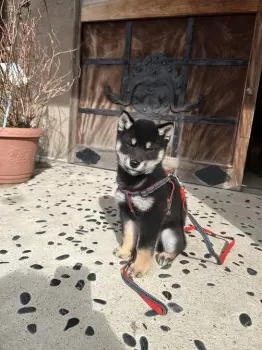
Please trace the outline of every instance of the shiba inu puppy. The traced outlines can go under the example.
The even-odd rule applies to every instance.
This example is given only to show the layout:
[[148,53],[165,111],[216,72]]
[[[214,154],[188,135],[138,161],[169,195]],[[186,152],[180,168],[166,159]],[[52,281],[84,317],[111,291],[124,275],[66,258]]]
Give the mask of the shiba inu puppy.
[[[116,199],[119,206],[122,225],[123,242],[121,246],[114,251],[115,255],[123,259],[127,259],[133,256],[134,260],[129,270],[132,276],[139,277],[145,274],[150,268],[155,251],[156,259],[159,265],[163,266],[172,262],[186,247],[186,241],[184,233],[184,229],[186,214],[185,205],[181,199],[180,184],[176,178],[172,179],[173,185],[168,181],[160,186],[162,180],[168,178],[162,164],[168,143],[173,133],[173,123],[167,123],[157,125],[152,121],[141,119],[134,121],[127,112],[122,112],[118,124],[116,148],[118,162],[117,175],[118,188],[116,192]],[[170,198],[169,212],[167,214],[167,206]],[[172,197],[170,196],[173,187]]]

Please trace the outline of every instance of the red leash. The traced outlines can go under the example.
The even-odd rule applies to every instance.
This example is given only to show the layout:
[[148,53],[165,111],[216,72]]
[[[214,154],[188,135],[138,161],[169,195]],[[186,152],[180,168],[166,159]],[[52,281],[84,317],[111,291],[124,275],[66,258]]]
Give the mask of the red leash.
[[[225,241],[224,247],[223,247],[219,256],[219,264],[222,265],[225,261],[227,257],[227,256],[235,244],[235,240],[234,238],[229,236],[225,236],[219,235],[210,230],[206,228],[202,228],[203,232],[208,235],[212,237],[220,239]],[[185,233],[189,233],[192,231],[197,230],[196,226],[192,225],[189,225],[184,228],[185,232]],[[232,242],[228,242],[229,239]]]
[[[198,231],[201,234],[204,241],[211,256],[213,256],[216,260],[219,265],[222,265],[227,257],[227,256],[235,244],[235,240],[233,237],[229,236],[220,235],[215,233],[209,229],[207,228],[203,228],[197,221],[192,214],[188,212],[187,215],[192,223],[192,224],[185,227],[184,229],[185,233],[188,233],[194,230]],[[214,252],[213,245],[209,239],[208,236],[209,236],[220,239],[224,241],[224,246],[221,251],[219,256],[215,251]],[[183,205],[185,206],[186,197],[186,193],[184,187],[181,187],[181,197],[184,204]]]
[[[235,241],[233,237],[219,235],[210,230],[199,225],[195,218],[188,212],[187,214],[193,225],[189,225],[184,228],[185,233],[188,233],[194,230],[196,230],[201,234],[210,254],[216,259],[218,264],[220,265],[224,263],[227,256],[235,244]],[[167,315],[168,309],[166,305],[140,287],[136,283],[128,272],[128,269],[132,262],[133,262],[134,258],[132,257],[129,261],[121,270],[121,274],[122,278],[126,284],[136,292],[147,304],[150,308],[160,315]],[[166,181],[161,180],[159,183],[142,192],[147,194],[158,189],[161,186],[167,183],[171,183],[171,193],[168,199],[167,204],[167,211],[166,215],[169,215],[172,203],[174,193],[175,189],[175,183],[171,180],[171,176],[169,174]],[[225,244],[220,254],[221,255],[217,255],[213,248],[213,246],[208,237],[209,236],[223,240]],[[132,196],[134,193],[130,192],[126,192],[127,203],[131,212],[135,217],[135,213],[132,202]],[[182,187],[180,192],[184,210],[186,210],[186,193],[184,187]],[[172,176],[176,178],[179,183],[179,181],[176,177]]]
[[132,261],[129,261],[121,270],[121,274],[122,278],[127,285],[131,288],[147,303],[150,308],[160,315],[166,315],[168,311],[167,306],[159,300],[154,297],[136,284],[131,276],[128,272],[128,269]]

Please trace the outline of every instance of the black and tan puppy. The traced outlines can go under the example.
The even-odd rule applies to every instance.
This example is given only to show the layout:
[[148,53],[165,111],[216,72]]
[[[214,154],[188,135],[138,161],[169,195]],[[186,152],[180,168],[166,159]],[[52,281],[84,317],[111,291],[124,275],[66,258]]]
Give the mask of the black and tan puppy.
[[[122,245],[113,252],[120,258],[128,259],[136,249],[135,259],[129,270],[132,276],[139,277],[145,274],[149,270],[155,251],[157,262],[162,266],[169,263],[185,249],[186,243],[184,232],[185,217],[186,213],[181,199],[179,182],[175,179],[175,188],[170,213],[166,216],[167,204],[171,191],[170,183],[167,183],[152,193],[145,197],[139,195],[139,191],[145,190],[167,176],[162,165],[168,143],[173,132],[173,123],[168,123],[157,125],[152,121],[140,119],[135,122],[127,112],[123,112],[119,118],[116,148],[118,161],[117,180],[118,188],[115,195],[119,205],[122,224],[123,240]],[[132,198],[132,204],[133,214],[124,191],[137,192]]]

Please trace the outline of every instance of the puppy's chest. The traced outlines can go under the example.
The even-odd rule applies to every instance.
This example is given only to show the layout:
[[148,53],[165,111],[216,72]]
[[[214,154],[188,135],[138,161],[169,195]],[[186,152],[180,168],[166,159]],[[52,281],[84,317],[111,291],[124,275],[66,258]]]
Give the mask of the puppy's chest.
[[[152,196],[143,197],[139,195],[131,195],[131,202],[133,207],[138,210],[142,212],[145,212],[149,210],[153,206],[155,202],[155,198]],[[117,189],[115,194],[116,200],[119,204],[122,204],[127,203],[127,199],[125,193],[118,189]]]

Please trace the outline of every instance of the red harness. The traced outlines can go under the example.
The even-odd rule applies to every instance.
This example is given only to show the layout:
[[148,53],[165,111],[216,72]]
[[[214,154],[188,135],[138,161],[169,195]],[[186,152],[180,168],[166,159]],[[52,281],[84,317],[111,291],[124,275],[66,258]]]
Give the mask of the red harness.
[[[210,230],[199,225],[195,218],[188,212],[187,214],[192,224],[185,227],[184,230],[187,233],[196,230],[201,234],[210,254],[214,257],[219,265],[223,264],[228,254],[235,244],[235,241],[233,237],[219,235]],[[167,306],[144,290],[136,284],[131,276],[127,271],[134,260],[133,256],[121,270],[121,275],[125,283],[140,295],[139,296],[159,315],[166,315],[168,311]],[[143,191],[131,192],[122,190],[126,197],[127,204],[134,217],[136,217],[135,210],[133,204],[132,197],[138,195],[146,197],[161,187],[168,183],[171,185],[171,192],[167,202],[167,207],[166,214],[169,216],[175,189],[175,182],[179,182],[178,178],[172,174],[168,173],[166,177]],[[213,245],[210,241],[208,236],[224,240],[225,244],[219,256],[213,249]],[[186,193],[185,188],[181,186],[180,189],[181,198],[185,212],[186,210]]]

